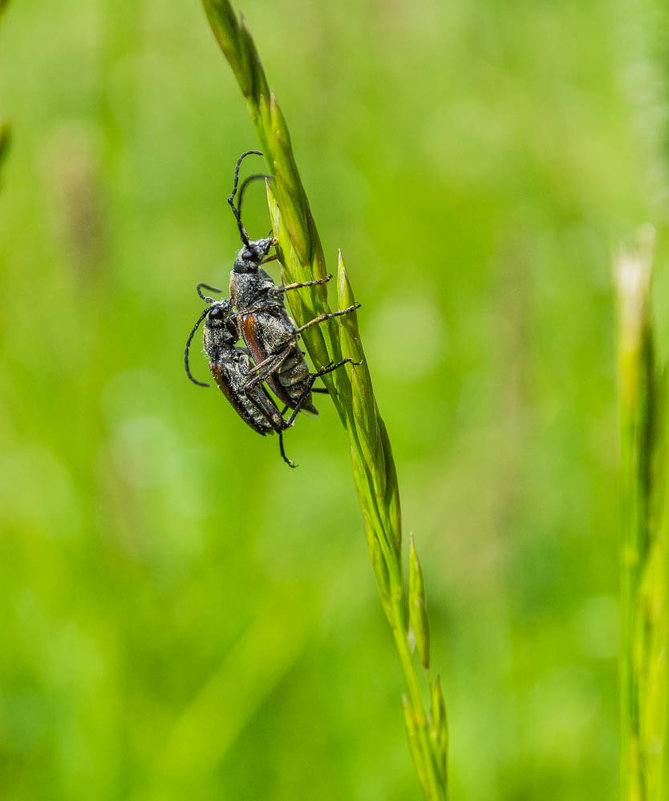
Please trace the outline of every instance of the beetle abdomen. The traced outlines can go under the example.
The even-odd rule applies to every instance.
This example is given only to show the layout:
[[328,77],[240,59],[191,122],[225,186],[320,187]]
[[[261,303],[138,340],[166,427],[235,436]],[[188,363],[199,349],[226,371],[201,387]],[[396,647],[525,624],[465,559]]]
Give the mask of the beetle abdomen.
[[262,435],[285,429],[286,425],[278,409],[262,386],[256,387],[248,392],[244,388],[249,375],[252,363],[247,353],[236,347],[232,353],[209,362],[210,370],[217,384],[229,402],[247,424]]
[[[262,310],[251,311],[238,316],[238,323],[241,334],[257,365],[261,364],[271,356],[284,357],[274,370],[267,375],[266,381],[276,396],[284,403],[294,408],[301,399],[308,387],[310,372],[303,353],[297,345],[292,322],[283,309],[281,315]],[[300,408],[313,414],[319,414],[313,405],[310,392]]]

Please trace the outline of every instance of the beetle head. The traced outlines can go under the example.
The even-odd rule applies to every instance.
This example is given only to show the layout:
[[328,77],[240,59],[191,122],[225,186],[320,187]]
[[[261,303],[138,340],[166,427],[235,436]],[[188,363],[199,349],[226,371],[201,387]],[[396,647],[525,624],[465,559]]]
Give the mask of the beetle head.
[[233,270],[237,273],[251,273],[257,271],[259,267],[267,255],[270,249],[276,240],[272,237],[253,241],[249,241],[248,245],[244,245],[239,252],[235,260]]
[[220,291],[205,284],[200,283],[197,287],[198,294],[210,304],[203,310],[188,336],[184,353],[184,364],[187,377],[196,385],[206,387],[210,385],[194,378],[190,370],[189,361],[190,346],[195,333],[202,322],[206,318],[204,329],[204,342],[205,350],[211,360],[215,360],[226,352],[230,352],[239,337],[236,321],[232,311],[232,304],[229,298],[218,301],[203,295],[201,291],[203,286],[216,292]]
[[227,299],[211,304],[206,316],[205,329],[205,337],[206,347],[210,344],[226,347],[232,347],[238,338],[237,328],[231,313],[231,301]]

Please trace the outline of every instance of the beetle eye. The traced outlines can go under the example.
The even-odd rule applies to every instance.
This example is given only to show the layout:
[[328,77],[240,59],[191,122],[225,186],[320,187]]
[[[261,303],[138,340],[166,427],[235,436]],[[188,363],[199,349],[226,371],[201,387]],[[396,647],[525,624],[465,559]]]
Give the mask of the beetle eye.
[[212,309],[209,313],[209,318],[220,319],[221,315],[221,311],[220,307],[216,306],[212,308]]

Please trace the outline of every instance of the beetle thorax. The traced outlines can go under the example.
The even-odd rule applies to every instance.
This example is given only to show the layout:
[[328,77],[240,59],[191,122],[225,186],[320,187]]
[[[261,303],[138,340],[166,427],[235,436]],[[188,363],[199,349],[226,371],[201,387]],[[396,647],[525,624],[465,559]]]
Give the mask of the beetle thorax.
[[231,351],[238,337],[234,324],[228,318],[212,317],[208,317],[204,327],[204,348],[209,357],[214,360]]
[[254,302],[258,295],[258,278],[257,274],[249,273],[239,273],[233,270],[230,275],[230,298],[234,306],[240,310],[249,308]]

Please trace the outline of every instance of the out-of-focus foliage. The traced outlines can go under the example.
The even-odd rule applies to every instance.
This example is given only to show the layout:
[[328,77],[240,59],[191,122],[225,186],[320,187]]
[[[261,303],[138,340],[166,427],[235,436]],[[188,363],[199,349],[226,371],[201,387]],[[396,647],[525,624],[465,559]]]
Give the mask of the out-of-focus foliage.
[[[0,121],[0,166],[4,159],[8,150],[10,141],[10,128],[7,122]],[[5,9],[7,0],[0,0],[0,20]]]
[[[239,239],[226,203],[234,159],[256,141],[242,101],[197,3],[40,1],[11,5],[2,23],[1,109],[14,131],[0,198],[0,784],[12,800],[115,799],[406,799],[417,795],[398,702],[402,684],[370,571],[343,433],[326,398],[318,420],[303,418],[285,440],[300,470],[286,470],[275,443],[245,428],[217,391],[195,389],[182,374],[182,345],[202,305],[193,290],[197,280],[223,285]],[[359,316],[377,394],[398,462],[406,530],[416,533],[430,605],[433,662],[446,668],[453,798],[609,800],[616,792],[618,747],[616,683],[618,472],[610,245],[647,218],[659,224],[658,291],[664,301],[662,227],[667,191],[663,153],[662,20],[610,2],[517,3],[510,9],[491,2],[319,3],[251,0],[243,6],[287,117],[309,196],[330,263],[341,246],[361,309]],[[263,192],[248,193],[248,228],[255,234],[268,230]]]
[[661,372],[655,362],[655,336],[652,314],[653,228],[641,227],[635,247],[622,248],[615,261],[615,277],[618,311],[618,354],[621,418],[621,470],[623,533],[621,545],[621,640],[620,644],[622,798],[631,801],[664,801],[666,764],[667,670],[666,659],[669,609],[667,605],[667,579],[668,559],[667,542],[668,506],[666,500],[667,474],[666,390]]
[[5,158],[8,151],[10,142],[10,128],[8,123],[0,122],[0,165]]

